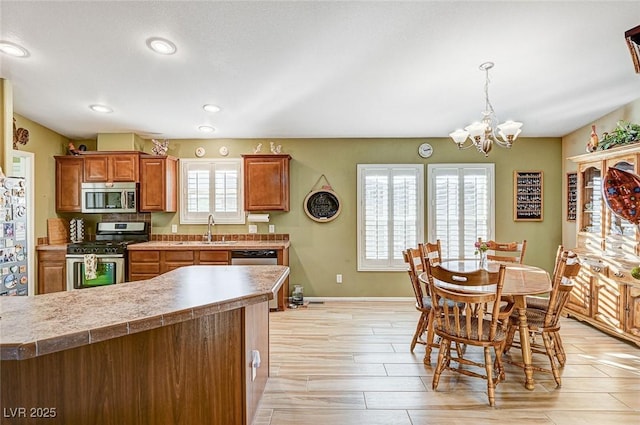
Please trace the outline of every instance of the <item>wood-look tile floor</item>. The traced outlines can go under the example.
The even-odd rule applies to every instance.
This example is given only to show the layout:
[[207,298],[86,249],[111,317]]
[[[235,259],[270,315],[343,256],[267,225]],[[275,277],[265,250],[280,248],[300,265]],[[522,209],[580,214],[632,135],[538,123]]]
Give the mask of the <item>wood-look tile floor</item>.
[[[488,405],[485,380],[444,371],[437,392],[430,389],[437,348],[432,354],[430,367],[423,364],[424,346],[418,345],[413,355],[408,349],[418,316],[410,301],[387,301],[382,302],[329,302],[270,314],[270,376],[253,425],[352,425],[501,424],[570,425],[599,424],[640,425],[640,347],[609,336],[583,323],[570,319],[563,319],[561,332],[568,358],[565,367],[561,369],[562,387],[557,389],[551,374],[535,372],[536,385],[532,392],[524,388],[524,371],[506,363],[506,380],[496,388],[496,408]],[[534,355],[534,361],[546,365],[546,356]],[[520,359],[517,348],[508,354]]]

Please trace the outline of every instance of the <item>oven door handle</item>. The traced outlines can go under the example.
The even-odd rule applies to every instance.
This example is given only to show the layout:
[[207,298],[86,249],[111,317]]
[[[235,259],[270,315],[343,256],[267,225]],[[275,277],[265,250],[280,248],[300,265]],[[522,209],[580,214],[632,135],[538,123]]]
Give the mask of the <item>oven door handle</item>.
[[[111,258],[115,259],[124,258],[124,254],[95,254],[97,259],[111,259]],[[66,257],[68,259],[84,259],[84,254],[67,254]]]
[[75,262],[74,261],[73,270],[73,285],[74,289],[81,289],[82,287],[81,283],[82,281],[81,271],[81,267],[78,267],[75,265],[79,263]]

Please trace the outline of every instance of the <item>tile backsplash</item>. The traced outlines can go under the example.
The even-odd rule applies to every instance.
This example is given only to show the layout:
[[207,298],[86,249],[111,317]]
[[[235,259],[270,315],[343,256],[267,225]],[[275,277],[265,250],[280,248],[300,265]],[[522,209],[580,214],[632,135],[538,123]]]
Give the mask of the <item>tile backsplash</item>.
[[[284,241],[289,240],[289,234],[217,234],[212,235],[213,241],[223,241],[223,237],[225,241]],[[155,234],[151,233],[151,241],[202,241],[202,234]]]

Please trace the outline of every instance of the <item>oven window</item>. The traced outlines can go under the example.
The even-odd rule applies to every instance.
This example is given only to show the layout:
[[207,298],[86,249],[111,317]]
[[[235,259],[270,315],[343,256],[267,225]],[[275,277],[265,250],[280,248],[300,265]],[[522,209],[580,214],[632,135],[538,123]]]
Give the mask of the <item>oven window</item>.
[[96,267],[96,279],[86,279],[84,269],[84,263],[82,262],[75,263],[76,270],[76,274],[79,278],[80,285],[83,287],[90,287],[116,284],[116,263],[107,261],[99,261]]

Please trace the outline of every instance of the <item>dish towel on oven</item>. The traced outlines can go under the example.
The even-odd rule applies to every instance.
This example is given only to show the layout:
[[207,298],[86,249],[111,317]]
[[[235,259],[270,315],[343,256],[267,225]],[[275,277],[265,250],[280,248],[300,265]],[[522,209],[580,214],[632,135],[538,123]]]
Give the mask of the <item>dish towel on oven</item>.
[[85,279],[88,280],[96,279],[97,275],[97,258],[96,254],[84,254],[84,269]]

